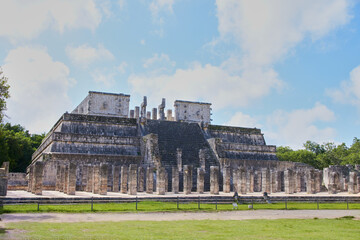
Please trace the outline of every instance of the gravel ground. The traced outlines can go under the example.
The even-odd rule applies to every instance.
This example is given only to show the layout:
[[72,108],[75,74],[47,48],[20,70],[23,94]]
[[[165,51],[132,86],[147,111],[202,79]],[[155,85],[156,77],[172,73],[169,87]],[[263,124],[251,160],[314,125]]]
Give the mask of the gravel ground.
[[360,218],[360,210],[256,210],[250,211],[237,211],[205,212],[187,212],[165,213],[81,213],[75,214],[53,213],[42,213],[4,214],[0,216],[2,220],[0,226],[5,227],[6,223],[26,221],[37,222],[89,222],[112,221],[166,221],[189,220],[237,220],[260,219],[300,219],[323,218],[337,218],[345,216],[353,216],[359,220]]

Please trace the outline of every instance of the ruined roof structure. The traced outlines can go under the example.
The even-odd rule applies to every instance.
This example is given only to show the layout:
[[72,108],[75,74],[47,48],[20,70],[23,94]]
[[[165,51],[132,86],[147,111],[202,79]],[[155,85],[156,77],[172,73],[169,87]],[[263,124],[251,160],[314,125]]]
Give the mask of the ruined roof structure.
[[[166,188],[172,189],[172,183],[176,174],[180,185],[185,187],[182,176],[185,172],[184,168],[198,169],[203,174],[205,191],[210,191],[210,167],[218,167],[221,175],[228,175],[227,169],[245,168],[260,172],[265,167],[272,167],[283,171],[288,168],[307,167],[300,164],[278,161],[275,146],[267,145],[260,129],[213,125],[211,121],[211,103],[205,103],[175,100],[174,106],[174,117],[172,109],[167,110],[165,115],[166,102],[163,98],[160,105],[147,112],[147,101],[146,96],[139,107],[129,111],[130,95],[98,92],[90,91],[87,97],[70,113],[64,113],[49,132],[32,157],[32,162],[27,171],[30,191],[35,192],[35,185],[38,180],[42,182],[42,189],[65,191],[72,195],[75,191],[88,191],[88,183],[100,182],[105,184],[105,195],[107,190],[122,191],[126,184],[130,187],[130,181],[139,181],[155,171],[167,180]],[[190,176],[194,181],[189,188],[196,188],[196,178],[200,176],[195,172]],[[132,169],[143,176],[133,179],[129,178]],[[58,183],[62,181],[75,182],[66,187]],[[137,191],[144,191],[144,186],[137,182]],[[97,194],[101,190],[101,186],[90,190]],[[220,184],[224,181],[220,178]],[[149,180],[146,184],[152,184]]]

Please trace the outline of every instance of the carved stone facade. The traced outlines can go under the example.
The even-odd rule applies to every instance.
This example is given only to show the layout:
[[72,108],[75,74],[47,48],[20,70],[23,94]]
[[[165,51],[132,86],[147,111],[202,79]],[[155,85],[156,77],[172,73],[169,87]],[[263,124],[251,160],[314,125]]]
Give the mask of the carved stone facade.
[[[57,190],[71,195],[78,191],[84,191],[105,195],[110,191],[133,195],[144,191],[148,194],[156,193],[162,195],[167,192],[192,194],[192,192],[217,194],[221,191],[226,192],[236,191],[242,194],[257,192],[285,192],[291,194],[299,191],[313,193],[320,192],[322,183],[321,174],[307,164],[279,161],[276,156],[276,147],[267,145],[260,129],[210,125],[210,104],[181,101],[175,101],[175,119],[170,110],[165,117],[165,98],[158,107],[152,109],[152,114],[146,111],[148,98],[144,97],[142,104],[129,112],[130,95],[89,92],[89,96],[71,113],[65,113],[49,132],[33,156],[32,162],[27,170],[28,190],[36,194],[41,194],[42,190]],[[332,193],[345,188],[345,183],[350,186],[348,192],[356,192],[359,185],[357,181],[360,174],[354,173],[350,177],[336,173],[328,174],[324,172],[324,179],[331,179]],[[346,180],[340,181],[345,176]]]

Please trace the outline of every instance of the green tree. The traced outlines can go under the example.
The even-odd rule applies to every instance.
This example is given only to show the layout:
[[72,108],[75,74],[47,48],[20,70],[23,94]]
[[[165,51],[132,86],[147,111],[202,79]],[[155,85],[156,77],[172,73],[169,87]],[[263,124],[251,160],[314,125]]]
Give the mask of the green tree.
[[6,100],[10,97],[9,93],[9,89],[10,87],[7,82],[8,79],[3,75],[3,72],[1,66],[0,68],[0,123],[1,123],[4,116],[4,110],[6,110]]

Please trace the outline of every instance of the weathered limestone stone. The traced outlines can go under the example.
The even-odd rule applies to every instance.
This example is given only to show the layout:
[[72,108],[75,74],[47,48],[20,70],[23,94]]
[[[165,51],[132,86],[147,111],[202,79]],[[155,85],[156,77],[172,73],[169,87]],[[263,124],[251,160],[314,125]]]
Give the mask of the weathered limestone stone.
[[100,192],[100,167],[99,165],[95,165],[94,167],[93,165],[93,185],[92,192],[95,194],[99,194]]
[[76,187],[76,165],[74,163],[70,162],[68,169],[67,180],[66,179],[67,188],[67,192],[65,192],[69,195],[75,195]]
[[[0,196],[6,196],[7,194],[8,183],[9,169],[9,162],[5,162],[2,165],[1,169],[0,167]],[[2,207],[2,203],[0,200],[0,207]]]
[[141,118],[145,118],[146,116],[146,114],[147,110],[146,112],[147,102],[147,98],[145,95],[143,98],[143,102],[141,104]]
[[177,166],[173,166],[172,169],[172,192],[175,194],[179,193],[179,171]]
[[88,172],[86,171],[88,171],[88,167],[85,165],[80,165],[81,175],[81,180],[80,191],[86,191],[87,181]]
[[165,171],[165,193],[168,192],[168,182],[169,184],[168,178],[168,174],[166,170]]
[[198,168],[197,171],[197,192],[201,194],[204,193],[204,183],[205,173],[204,169],[200,168]]
[[59,187],[59,191],[62,192],[64,192],[65,178],[65,167],[62,163],[60,166],[59,164],[60,174]]
[[173,110],[169,109],[167,111],[167,119],[168,121],[172,121],[173,120],[172,111]]
[[88,172],[87,179],[86,192],[92,192],[93,190],[93,167],[91,166],[87,166]]
[[55,191],[60,191],[61,179],[61,166],[62,165],[58,164],[56,166],[56,180]]
[[233,169],[233,190],[234,192],[238,192],[240,191],[239,187],[240,183],[240,170],[238,168],[234,168],[236,169]]
[[153,172],[153,168],[151,167],[147,167],[146,170],[146,193],[151,194],[153,193],[154,179]]
[[253,193],[254,191],[254,171],[252,169],[248,169],[247,173],[247,177],[246,181],[247,185],[247,192],[249,193]]
[[277,191],[280,192],[282,191],[282,186],[283,182],[282,175],[283,172],[281,171],[277,171],[276,175],[276,179],[277,183],[276,182],[277,186]]
[[306,181],[307,179],[306,188],[308,194],[314,194],[315,192],[315,171],[312,169],[311,169],[307,171],[307,174]]
[[147,111],[146,116],[147,119],[151,119],[151,112],[149,111]]
[[262,186],[261,191],[264,192],[268,192],[269,194],[270,190],[270,170],[268,168],[264,168],[264,170],[263,168],[261,172],[262,178],[261,184]]
[[349,177],[348,192],[350,194],[354,194],[358,193],[357,182],[357,176],[356,172],[352,171],[349,173]]
[[140,166],[139,168],[138,166],[138,192],[144,192],[144,188],[145,174],[144,168]]
[[30,165],[29,169],[28,180],[28,186],[27,191],[30,192],[32,191],[32,187],[33,181],[32,182],[33,176],[33,165]]
[[112,189],[113,192],[119,192],[119,188],[120,176],[120,166],[113,166],[112,171],[113,169],[113,175],[112,173],[113,178],[113,182]]
[[337,187],[336,180],[338,177],[337,173],[335,172],[330,172],[329,176],[328,193],[331,194],[336,194],[337,192]]
[[219,167],[217,166],[210,166],[210,194],[219,194]]
[[358,190],[356,191],[360,192],[360,176],[357,176],[357,180],[356,178],[357,182],[357,188]]
[[135,117],[137,120],[140,116],[140,110],[139,106],[136,106],[135,109]]
[[277,182],[277,170],[273,169],[271,170],[270,171],[270,187],[271,193],[275,193],[279,191],[277,187],[278,187]]
[[315,191],[316,193],[321,192],[322,180],[323,179],[322,172],[321,170],[316,170],[315,175]]
[[137,165],[135,164],[130,164],[129,169],[129,173],[128,190],[128,194],[132,195],[136,195],[137,193]]
[[108,165],[104,163],[101,163],[100,166],[100,185],[99,194],[102,195],[107,195],[108,176]]
[[246,194],[246,172],[244,167],[240,167],[239,171],[240,177],[240,181],[238,187],[240,193],[242,194]]
[[261,188],[262,182],[262,176],[261,171],[257,171],[257,169],[254,173],[254,192],[261,192],[262,190],[262,186]]
[[205,172],[206,157],[205,153],[205,149],[200,149],[199,152],[199,156],[200,166]]
[[230,174],[231,170],[230,167],[224,167],[223,170],[223,192],[226,193],[230,193],[230,176],[231,178]]
[[121,169],[121,183],[120,192],[123,193],[127,193],[128,179],[128,167],[126,166],[122,166]]
[[165,190],[166,192],[165,185],[166,185],[165,180],[165,173],[166,171],[164,167],[160,167],[157,169],[156,180],[156,191],[158,195],[165,195]]
[[295,188],[294,192],[296,193],[301,192],[301,173],[300,171],[296,171],[295,173],[294,171],[295,183]]
[[63,192],[66,194],[68,191],[68,185],[67,183],[69,171],[69,167],[70,166],[66,165],[64,167],[64,172],[63,179],[64,177],[62,184],[63,182]]
[[284,178],[285,194],[293,194],[295,190],[295,179],[293,170],[289,169],[288,169],[284,171]]
[[184,165],[183,181],[183,185],[184,193],[187,194],[191,194],[192,186],[193,182],[192,181],[192,166],[190,165]]
[[182,149],[178,148],[177,149],[177,161],[178,171],[181,172],[182,172]]
[[43,181],[43,173],[44,163],[40,161],[36,161],[34,165],[34,194],[38,195],[42,195]]
[[152,120],[157,120],[157,108],[153,108],[152,111]]
[[130,118],[134,118],[135,117],[135,113],[134,110],[130,110]]
[[162,98],[162,102],[158,107],[159,116],[159,120],[165,120],[165,115],[164,111],[165,107],[165,98]]

